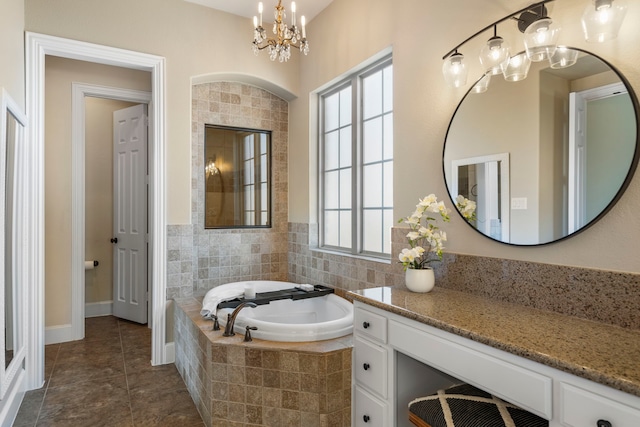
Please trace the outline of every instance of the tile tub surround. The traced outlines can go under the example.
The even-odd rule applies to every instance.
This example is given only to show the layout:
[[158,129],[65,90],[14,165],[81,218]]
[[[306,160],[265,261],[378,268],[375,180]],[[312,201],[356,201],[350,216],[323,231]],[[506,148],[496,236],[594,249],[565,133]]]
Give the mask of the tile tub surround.
[[599,323],[551,312],[498,301],[461,292],[437,287],[431,293],[419,294],[404,290],[387,287],[362,290],[349,294],[356,300],[384,310],[511,353],[636,396],[640,396],[640,331]]
[[207,426],[219,427],[250,426],[299,427],[332,426],[351,426],[351,336],[324,341],[305,343],[282,343],[255,339],[250,343],[244,343],[242,334],[231,337],[222,337],[222,331],[211,331],[212,321],[205,320],[200,316],[201,302],[195,298],[176,299],[174,314],[176,353],[176,365]]
[[[191,222],[193,226],[192,276],[193,295],[202,295],[208,290],[221,284],[246,280],[287,280],[288,168],[288,102],[267,91],[254,86],[235,82],[214,82],[192,85],[192,134],[191,139],[192,155]],[[271,131],[271,210],[272,228],[239,229],[204,229],[205,160],[204,155],[204,124],[220,125]]]
[[[617,272],[523,261],[454,254],[445,251],[443,262],[434,265],[437,287],[455,290],[492,299],[550,311],[632,329],[640,329],[640,274]],[[317,224],[289,223],[289,280],[293,282],[320,284],[348,291],[383,286],[405,289],[403,268],[396,260],[397,255],[406,245],[407,228],[397,227],[392,228],[392,259],[386,262],[367,260],[317,250]]]

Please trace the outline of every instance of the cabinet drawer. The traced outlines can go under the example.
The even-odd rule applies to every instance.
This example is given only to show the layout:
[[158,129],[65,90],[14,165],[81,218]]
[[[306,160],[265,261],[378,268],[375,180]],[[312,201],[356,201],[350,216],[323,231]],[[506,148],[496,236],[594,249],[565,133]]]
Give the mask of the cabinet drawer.
[[353,426],[356,427],[383,427],[387,426],[386,417],[387,419],[387,405],[377,399],[361,388],[356,386],[354,390],[354,400],[355,404]]
[[636,427],[640,426],[640,411],[636,409],[602,396],[565,383],[561,383],[561,420],[563,424],[568,427],[597,427],[598,420],[605,420],[610,422],[612,427]]
[[364,339],[356,336],[354,344],[354,366],[355,378],[357,383],[365,386],[385,399],[387,394],[387,353],[386,349]]
[[387,319],[384,317],[356,307],[354,315],[354,326],[355,332],[366,335],[383,343],[386,343],[387,339]]

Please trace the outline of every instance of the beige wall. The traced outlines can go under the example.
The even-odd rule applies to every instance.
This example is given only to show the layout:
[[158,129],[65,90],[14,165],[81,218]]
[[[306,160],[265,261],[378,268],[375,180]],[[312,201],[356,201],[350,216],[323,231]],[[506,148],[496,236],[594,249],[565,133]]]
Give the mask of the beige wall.
[[[445,87],[441,73],[442,56],[477,30],[499,18],[530,3],[523,0],[504,2],[465,0],[426,3],[422,0],[407,0],[400,3],[378,0],[336,0],[309,24],[307,33],[313,51],[301,63],[300,94],[308,94],[389,46],[393,46],[394,66],[394,117],[395,157],[394,194],[395,217],[400,217],[412,211],[418,197],[433,192],[442,197],[446,194],[441,165],[443,143],[449,122],[457,105],[467,88],[455,90]],[[640,238],[640,218],[636,213],[640,204],[640,175],[636,174],[625,195],[605,218],[586,231],[565,241],[542,247],[513,247],[494,242],[474,232],[455,215],[447,226],[449,251],[459,253],[633,272],[640,272],[640,260],[637,243]],[[589,50],[614,64],[626,76],[636,91],[640,90],[640,54],[629,49],[640,41],[640,30],[635,23],[640,22],[640,4],[630,3],[626,20],[618,39],[604,44],[589,44],[584,41],[580,26],[580,17],[587,2],[580,0],[565,0],[552,3],[550,13],[562,26],[561,43]],[[313,204],[316,185],[305,159],[315,162],[315,145],[307,143],[314,130],[307,125],[311,102],[304,95],[291,103],[290,170],[290,194],[297,194],[290,202],[290,222],[305,222],[316,215],[308,207]],[[464,45],[462,50],[471,60],[470,76],[480,76],[480,64],[473,58],[491,33]],[[515,50],[522,50],[522,36],[509,21],[499,26],[500,34],[510,41]],[[322,42],[336,39],[340,42]]]
[[113,275],[113,244],[109,241],[113,234],[113,112],[136,104],[117,100],[88,97],[85,100],[85,260],[96,260],[100,263],[95,269],[85,271],[85,303],[94,303],[111,301],[113,297],[112,285]]
[[55,57],[47,57],[45,68],[45,235],[45,326],[62,325],[71,323],[71,188],[71,113],[72,83],[77,82],[124,88],[150,91],[150,75],[146,72],[129,70]]
[[166,57],[167,145],[167,190],[168,194],[167,219],[168,224],[190,224],[190,189],[191,181],[190,160],[190,144],[191,78],[214,73],[231,73],[243,75],[245,79],[257,78],[291,93],[298,93],[297,53],[288,64],[272,63],[265,54],[255,57],[251,48],[252,33],[250,20],[180,0],[114,0],[110,1],[92,0],[25,0],[25,28],[29,31],[117,47]]
[[3,0],[0,16],[0,58],[2,58],[2,65],[0,65],[0,87],[4,87],[10,95],[24,111],[25,104],[24,71],[24,41],[23,34],[25,17],[24,6],[24,0]]
[[[111,2],[60,0],[25,0],[26,30],[158,54],[167,58],[167,75],[168,189],[168,222],[172,224],[189,223],[190,191],[190,77],[211,73],[236,73],[257,76],[300,96],[291,103],[290,138],[290,197],[289,221],[306,222],[315,218],[315,149],[313,115],[314,100],[307,95],[386,48],[393,46],[395,87],[395,196],[396,218],[411,211],[418,197],[430,192],[443,196],[446,192],[441,167],[442,146],[450,119],[466,89],[452,90],[445,87],[441,77],[442,55],[481,27],[531,2],[522,0],[503,2],[456,0],[426,3],[422,0],[406,0],[401,3],[379,0],[336,0],[308,25],[311,54],[299,60],[296,53],[289,64],[270,63],[264,56],[255,59],[250,50],[250,21],[177,0],[166,0],[160,3],[150,0],[116,0]],[[640,202],[640,178],[636,176],[624,196],[607,217],[583,233],[560,243],[538,248],[516,248],[493,242],[472,231],[456,216],[447,227],[449,251],[461,253],[635,272],[640,271],[640,259],[637,255],[637,241],[640,236],[640,219],[635,213]],[[618,39],[601,45],[587,44],[582,37],[579,19],[585,4],[583,0],[564,0],[551,5],[551,16],[563,24],[562,43],[592,51],[615,64],[637,90],[640,86],[640,56],[628,47],[637,45],[640,31],[634,23],[640,21],[640,6],[631,2],[625,24]],[[511,41],[515,49],[522,50],[521,35],[508,21],[500,26],[500,34]],[[462,51],[472,58],[486,40],[480,37],[465,45]],[[472,60],[471,75],[479,75],[480,65]],[[404,184],[417,179],[420,185]],[[125,9],[130,16],[120,16]]]

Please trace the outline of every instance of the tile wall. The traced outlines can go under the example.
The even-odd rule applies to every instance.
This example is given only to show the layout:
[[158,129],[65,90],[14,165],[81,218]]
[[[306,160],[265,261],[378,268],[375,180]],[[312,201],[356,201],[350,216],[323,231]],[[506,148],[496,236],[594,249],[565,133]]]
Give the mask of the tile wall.
[[[532,262],[453,254],[445,252],[443,262],[434,265],[437,286],[474,294],[500,300],[633,329],[640,329],[640,274],[617,272]],[[349,291],[380,286],[404,287],[404,271],[394,257],[387,263],[365,260],[314,250],[317,244],[317,225],[289,223],[289,279],[295,282],[327,285]],[[392,253],[397,255],[406,244],[406,229],[395,227],[392,231]]]
[[176,365],[206,425],[216,427],[251,426],[296,427],[319,427],[323,426],[350,427],[351,389],[351,336],[313,343],[281,343],[259,340],[245,344],[241,335],[222,337],[221,331],[211,331],[211,321],[203,320],[199,314],[200,302],[195,298],[177,299],[174,314],[176,345]]
[[[287,280],[287,249],[288,181],[287,151],[288,141],[288,103],[269,92],[253,86],[234,82],[212,82],[192,86],[192,186],[191,190],[192,210],[191,225],[169,225],[167,229],[168,237],[168,298],[202,295],[208,290],[221,284],[246,280]],[[204,128],[205,124],[220,125],[272,131],[272,227],[268,229],[204,229]]]

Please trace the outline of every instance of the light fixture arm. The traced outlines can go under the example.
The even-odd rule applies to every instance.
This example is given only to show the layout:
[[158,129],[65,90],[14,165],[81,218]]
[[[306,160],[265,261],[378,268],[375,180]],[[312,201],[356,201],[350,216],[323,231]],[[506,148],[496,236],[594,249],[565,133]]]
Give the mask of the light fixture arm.
[[542,1],[535,3],[504,17],[503,18],[488,25],[482,29],[466,39],[448,52],[443,56],[443,60],[447,58],[456,52],[461,47],[465,44],[486,31],[493,27],[494,29],[494,34],[497,35],[497,25],[507,20],[512,18],[516,19],[520,21],[518,18],[514,18],[515,16],[525,12],[529,11],[534,14],[539,15],[535,10],[539,8],[543,10],[545,4],[555,0],[542,0]]

